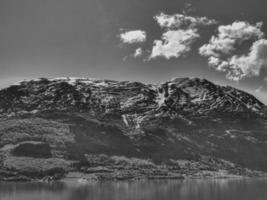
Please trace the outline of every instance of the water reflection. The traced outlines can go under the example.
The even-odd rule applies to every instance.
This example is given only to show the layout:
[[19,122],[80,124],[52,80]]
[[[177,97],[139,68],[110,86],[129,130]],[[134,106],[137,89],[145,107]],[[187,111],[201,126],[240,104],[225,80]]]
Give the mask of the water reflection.
[[231,180],[222,179],[218,180],[192,180],[176,181],[172,180],[150,181],[118,182],[110,182],[90,184],[78,184],[77,182],[61,183],[0,183],[0,199],[3,200],[82,200],[161,200],[165,199],[172,200],[241,200],[266,200],[267,196],[267,179],[239,179]]

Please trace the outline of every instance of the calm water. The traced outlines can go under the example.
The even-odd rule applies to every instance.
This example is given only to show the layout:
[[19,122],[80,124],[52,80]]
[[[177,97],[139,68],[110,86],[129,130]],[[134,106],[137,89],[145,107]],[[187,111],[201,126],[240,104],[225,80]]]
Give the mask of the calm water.
[[238,180],[208,180],[164,181],[149,181],[127,182],[110,182],[94,184],[90,184],[64,183],[4,183],[0,183],[0,199],[3,200],[166,200],[245,200],[267,200],[267,179],[240,179]]

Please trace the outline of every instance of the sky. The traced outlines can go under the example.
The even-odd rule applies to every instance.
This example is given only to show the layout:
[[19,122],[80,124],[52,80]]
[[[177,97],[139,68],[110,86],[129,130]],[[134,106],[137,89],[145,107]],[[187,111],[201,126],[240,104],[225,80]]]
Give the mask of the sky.
[[251,93],[267,104],[267,39],[267,21],[267,0],[22,0],[0,0],[0,88],[4,87],[21,80],[42,77],[84,77],[104,79],[139,81],[147,83],[161,83],[175,77],[194,77],[205,78],[218,84],[233,86]]

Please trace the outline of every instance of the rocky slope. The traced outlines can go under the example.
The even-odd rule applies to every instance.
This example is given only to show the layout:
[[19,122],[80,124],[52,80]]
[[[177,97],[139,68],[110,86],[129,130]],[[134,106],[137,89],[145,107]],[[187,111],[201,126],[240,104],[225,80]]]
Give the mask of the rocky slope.
[[[208,169],[223,165],[217,164],[223,162],[229,163],[217,168],[217,170],[235,168],[246,168],[267,171],[267,107],[252,95],[228,86],[227,87],[216,85],[204,79],[192,78],[177,78],[159,85],[145,84],[136,82],[88,79],[84,78],[59,78],[51,79],[41,78],[36,80],[24,81],[0,91],[0,177],[17,177],[18,174],[24,177],[30,175],[43,178],[45,174],[58,173],[62,175],[67,171],[91,166],[88,155],[122,156],[145,160],[150,159],[155,165],[164,166],[172,160],[184,160],[203,163],[203,158],[214,160],[208,165]],[[175,163],[181,167],[179,162]]]

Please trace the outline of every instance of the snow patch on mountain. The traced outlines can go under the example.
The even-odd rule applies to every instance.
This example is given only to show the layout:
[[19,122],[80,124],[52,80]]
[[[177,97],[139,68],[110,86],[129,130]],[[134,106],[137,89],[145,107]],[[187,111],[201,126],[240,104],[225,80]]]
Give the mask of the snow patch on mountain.
[[122,115],[123,122],[124,122],[127,127],[129,127],[128,118],[127,120],[127,115]]
[[164,104],[166,99],[165,94],[165,92],[158,92],[158,95],[156,101],[159,107],[160,107]]

